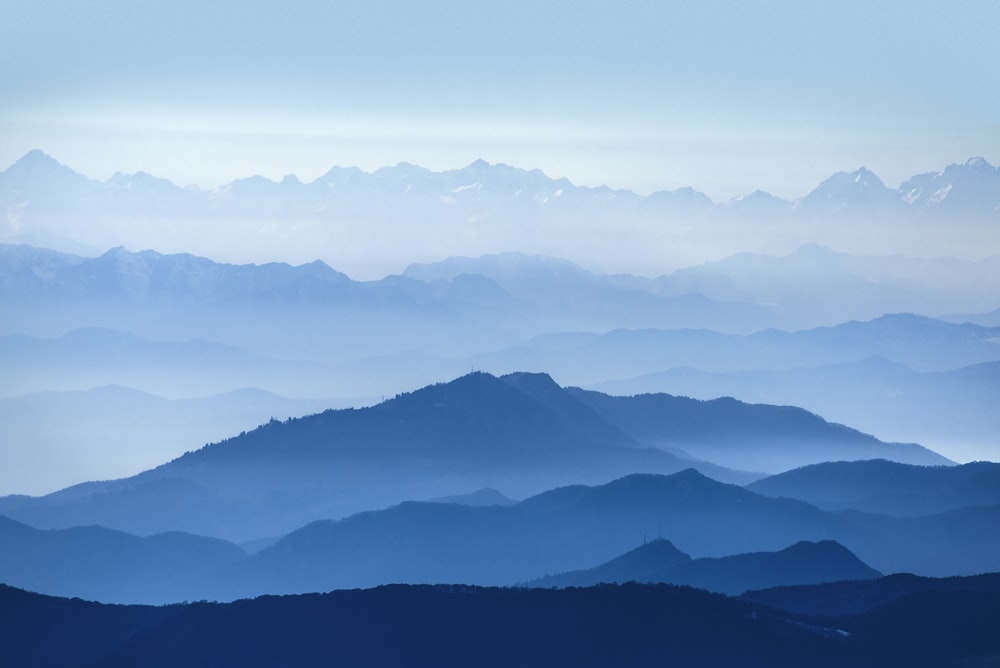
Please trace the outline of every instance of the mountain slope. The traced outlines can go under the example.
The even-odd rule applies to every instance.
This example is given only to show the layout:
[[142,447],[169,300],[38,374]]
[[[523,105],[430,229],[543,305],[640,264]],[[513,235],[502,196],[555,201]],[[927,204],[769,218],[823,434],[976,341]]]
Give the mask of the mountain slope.
[[237,546],[222,540],[174,532],[141,538],[101,527],[78,527],[60,530],[40,530],[0,516],[0,542],[4,546],[0,554],[0,582],[39,592],[111,602],[153,602],[176,601],[187,597],[191,583],[206,573],[229,567],[245,558],[245,553]]
[[[755,477],[651,447],[637,420],[634,424],[601,407],[603,402],[640,405],[639,413],[652,420],[663,407],[640,398],[623,400],[561,388],[545,374],[511,374],[500,378],[476,372],[445,384],[436,384],[363,409],[329,410],[316,415],[266,425],[193,452],[129,479],[84,485],[36,499],[21,497],[0,498],[0,512],[37,526],[52,527],[99,524],[137,533],[182,530],[241,541],[284,533],[315,519],[338,517],[407,500],[435,498],[491,487],[518,498],[570,483],[598,484],[634,472],[671,473],[693,466],[715,478],[744,483]],[[665,427],[684,437],[684,447],[698,446],[705,453],[736,449],[745,432],[759,448],[769,443],[778,448],[804,443],[807,435],[833,454],[857,441],[870,448],[890,448],[868,437],[795,410],[721,402],[693,407],[681,400],[661,398],[677,405]],[[727,422],[726,434],[717,428]]]
[[879,514],[903,516],[927,515],[973,506],[1000,505],[1000,464],[991,462],[977,462],[956,466],[915,466],[882,460],[849,462],[842,461],[817,464],[788,471],[753,482],[747,488],[766,496],[802,499],[821,508],[831,510],[850,509]]
[[1000,650],[996,634],[976,619],[992,619],[1000,609],[1000,598],[990,592],[971,592],[957,599],[914,600],[909,610],[887,607],[876,616],[819,620],[792,616],[756,604],[686,588],[632,584],[568,590],[496,589],[460,586],[390,586],[367,590],[256,599],[221,605],[199,603],[158,608],[111,606],[39,596],[0,585],[0,615],[10,621],[0,627],[3,657],[8,664],[66,668],[136,666],[204,666],[253,668],[278,665],[427,666],[634,666],[669,665],[730,666],[743,664],[779,667],[847,665],[868,668],[899,663],[911,666],[969,665]]
[[727,398],[704,401],[662,394],[619,397],[572,388],[576,397],[643,443],[682,451],[696,458],[716,462],[731,468],[774,472],[825,460],[846,460],[884,458],[913,463],[942,465],[952,462],[934,452],[914,444],[890,444],[842,425],[832,424],[805,410],[789,406],[751,405]]
[[517,374],[499,378],[475,372],[446,384],[433,385],[363,409],[333,410],[285,422],[273,421],[256,429],[190,453],[157,468],[123,480],[86,484],[40,498],[12,497],[0,499],[0,512],[37,526],[62,527],[95,523],[141,534],[176,529],[243,540],[284,533],[315,519],[341,516],[410,499],[437,498],[489,486],[519,498],[566,483],[599,483],[636,471],[670,473],[693,465],[714,476],[744,482],[752,478],[714,465],[683,460],[661,450],[641,447],[632,437],[577,400],[544,375]]
[[283,593],[370,586],[388,582],[433,583],[460,582],[496,585],[527,581],[541,574],[578,569],[612,559],[646,536],[662,533],[686,552],[702,556],[777,549],[796,541],[855,535],[850,523],[800,502],[761,497],[736,486],[716,482],[690,470],[667,476],[634,474],[597,487],[571,486],[549,491],[508,507],[468,507],[441,504],[406,503],[383,510],[358,514],[339,521],[319,521],[303,527],[206,584],[215,596],[225,599],[268,592]]
[[711,373],[691,368],[678,368],[631,378],[594,384],[589,389],[616,395],[664,392],[699,399],[710,399],[727,396],[748,402],[795,405],[889,441],[919,442],[960,461],[974,458],[977,453],[989,452],[995,435],[1000,429],[1000,413],[992,409],[1000,402],[1000,361],[986,362],[945,371],[917,372],[882,357],[870,357],[859,361],[813,367],[771,370],[764,369]]
[[813,543],[803,541],[776,552],[743,553],[724,557],[692,559],[680,552],[664,539],[657,539],[595,568],[550,576],[530,582],[530,586],[550,587],[591,586],[600,583],[642,582],[686,585],[734,596],[748,590],[769,587],[848,580],[872,579],[880,575],[842,546],[830,540]]

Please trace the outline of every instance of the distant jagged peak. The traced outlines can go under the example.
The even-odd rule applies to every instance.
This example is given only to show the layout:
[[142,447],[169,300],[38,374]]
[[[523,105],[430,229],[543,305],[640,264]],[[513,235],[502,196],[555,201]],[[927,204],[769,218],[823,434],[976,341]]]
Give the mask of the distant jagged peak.
[[693,205],[701,205],[712,206],[712,200],[705,194],[689,186],[685,186],[672,190],[661,190],[651,193],[647,199],[654,201],[668,201]]
[[3,174],[9,177],[17,177],[26,179],[53,178],[70,179],[83,182],[90,181],[84,175],[80,174],[39,149],[34,149],[27,153],[9,167]]
[[888,190],[880,178],[873,172],[863,166],[852,172],[838,172],[822,182],[813,192],[821,192],[826,195],[831,196],[838,192],[849,190],[857,191],[862,190]]
[[498,282],[503,283],[522,278],[536,278],[541,274],[553,275],[558,274],[568,274],[579,277],[591,275],[589,271],[570,261],[548,255],[531,255],[520,252],[512,251],[473,257],[469,256],[451,256],[439,262],[410,264],[403,272],[403,276],[426,282],[437,280],[451,280],[462,274],[479,274]]
[[40,149],[33,149],[12,164],[8,169],[25,170],[52,169],[66,166]]
[[306,274],[345,281],[351,281],[346,275],[334,269],[318,258],[310,262],[297,265],[281,262],[272,262],[261,264],[246,264],[238,265],[217,262],[211,259],[188,253],[162,253],[156,250],[146,249],[134,252],[124,246],[115,246],[93,260],[99,262],[113,262],[120,265],[133,265],[141,263],[149,265],[156,263],[168,263],[176,265],[192,265],[211,266],[219,269],[236,268],[253,268],[257,269],[276,268],[292,272],[301,272]]
[[761,189],[757,189],[750,193],[734,197],[723,204],[731,206],[737,204],[755,202],[770,202],[786,203],[790,204],[790,202]]
[[980,156],[971,157],[961,166],[967,170],[984,171],[994,172],[998,169],[992,165],[984,158]]

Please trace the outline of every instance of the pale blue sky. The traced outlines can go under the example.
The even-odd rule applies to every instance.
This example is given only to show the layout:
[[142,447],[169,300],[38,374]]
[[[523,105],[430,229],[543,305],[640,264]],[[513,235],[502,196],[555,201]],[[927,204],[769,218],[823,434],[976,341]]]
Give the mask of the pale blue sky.
[[336,2],[95,0],[0,2],[0,169],[35,147],[95,179],[142,169],[184,185],[210,187],[256,173],[276,179],[289,172],[311,181],[334,165],[356,165],[368,170],[405,160],[434,169],[458,168],[478,158],[546,171],[584,185],[606,184],[646,192],[692,185],[719,201],[760,188],[788,198],[799,197],[835,171],[867,166],[894,188],[904,178],[978,155],[1000,163],[1000,2],[863,1],[549,2],[390,1]]

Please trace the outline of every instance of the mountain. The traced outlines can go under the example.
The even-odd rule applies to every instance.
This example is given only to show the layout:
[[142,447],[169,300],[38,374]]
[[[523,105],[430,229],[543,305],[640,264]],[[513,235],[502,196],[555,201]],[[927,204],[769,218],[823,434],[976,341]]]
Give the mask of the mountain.
[[904,204],[897,193],[886,187],[878,176],[863,167],[851,173],[839,172],[824,181],[815,189],[795,204],[797,211],[808,218],[812,218],[849,220],[860,217],[867,218],[896,218],[901,214]]
[[544,331],[600,331],[624,327],[698,327],[730,332],[748,333],[769,326],[775,322],[768,306],[743,302],[719,302],[694,293],[668,295],[658,294],[655,283],[638,277],[597,275],[567,261],[547,256],[531,256],[521,253],[508,252],[477,257],[450,257],[440,262],[408,265],[401,277],[420,282],[421,289],[452,290],[458,284],[469,285],[473,280],[504,297],[491,294],[476,303],[476,313],[499,307],[503,311],[516,308],[517,322],[508,325],[524,335]]
[[841,425],[828,423],[818,416],[797,407],[747,404],[730,398],[703,401],[664,394],[647,394],[628,397],[620,397],[572,388],[572,393],[583,402],[644,444],[682,452],[695,458],[719,463],[731,468],[759,471],[779,471],[800,466],[807,462],[820,462],[832,459],[855,460],[885,458],[903,462],[941,465],[952,463],[935,452],[914,444],[884,443],[873,437]]
[[2,393],[13,396],[50,391],[85,390],[110,385],[130,387],[152,394],[175,397],[206,396],[254,386],[289,395],[301,393],[325,396],[324,390],[338,389],[325,380],[332,368],[325,365],[259,355],[234,346],[196,339],[177,341],[152,340],[123,331],[99,328],[76,329],[56,338],[43,338],[21,335],[0,336],[0,362],[8,372]]
[[[330,336],[340,335],[328,325],[367,327],[378,340],[387,336],[379,328],[398,322],[417,327],[425,320],[472,337],[478,351],[508,340],[492,335],[478,322],[523,336],[551,330],[603,330],[615,326],[699,326],[746,332],[774,324],[767,307],[742,303],[723,303],[690,294],[664,296],[651,292],[649,281],[624,282],[615,277],[599,276],[568,262],[548,257],[511,253],[475,258],[450,258],[438,264],[412,265],[403,274],[366,282],[354,281],[319,261],[297,266],[280,263],[236,266],[186,254],[163,254],[148,250],[132,253],[119,246],[95,258],[82,258],[24,246],[0,245],[0,298],[12,314],[7,327],[66,329],[95,326],[170,335],[219,339],[220,335],[237,344],[247,339],[247,334],[232,330],[224,319],[234,317],[265,326],[267,317],[322,327]],[[437,350],[429,340],[417,339],[422,349]],[[256,338],[274,343],[267,329]],[[391,339],[402,350],[404,342]],[[150,318],[158,329],[143,321]]]
[[590,389],[616,395],[665,392],[700,399],[709,399],[726,396],[753,403],[792,404],[891,441],[918,441],[929,447],[944,451],[957,460],[971,459],[990,451],[994,436],[1000,428],[1000,414],[992,410],[1000,399],[1000,361],[986,362],[944,371],[914,371],[903,365],[877,356],[851,362],[785,369],[763,369],[711,373],[691,368],[680,368],[595,384]]
[[990,573],[963,577],[929,578],[906,573],[897,573],[874,579],[834,582],[809,585],[786,586],[746,592],[739,598],[794,614],[831,618],[862,614],[896,601],[905,600],[912,595],[933,592],[974,593],[991,592],[1000,594],[1000,573]]
[[533,581],[528,585],[544,587],[591,586],[599,583],[656,582],[691,586],[728,595],[736,595],[748,590],[779,586],[849,580],[861,580],[879,577],[880,573],[867,566],[848,550],[834,541],[800,542],[777,552],[746,553],[722,557],[694,559],[680,552],[664,539],[657,539],[595,568],[551,576]]
[[684,460],[661,450],[645,447],[541,374],[514,374],[501,378],[474,372],[448,383],[434,385],[361,409],[332,410],[283,422],[274,420],[258,428],[186,454],[163,465],[127,479],[82,485],[41,497],[7,497],[0,500],[0,512],[38,526],[57,527],[96,523],[141,534],[176,529],[240,540],[280,534],[314,519],[341,516],[414,498],[435,498],[489,486],[520,498],[561,484],[602,482],[636,471],[670,473],[693,465],[716,477],[745,482],[754,476],[732,472],[715,465]]
[[[807,442],[820,451],[870,456],[907,451],[795,409],[745,405],[731,401],[703,403],[663,396],[620,399],[561,387],[545,374],[514,373],[499,378],[477,371],[447,383],[429,386],[365,408],[333,410],[282,422],[274,420],[258,428],[186,454],[166,464],[126,479],[82,485],[38,498],[8,497],[0,499],[0,513],[39,526],[58,528],[93,523],[142,534],[176,529],[241,541],[284,533],[314,519],[338,517],[403,501],[461,494],[487,486],[519,498],[570,483],[598,484],[633,472],[672,473],[692,466],[714,478],[744,483],[756,477],[682,454],[672,454],[660,446],[724,455],[735,461],[756,461],[739,446],[749,437],[756,446],[787,453]],[[913,445],[909,451],[940,460]]]
[[5,548],[0,553],[0,582],[39,592],[111,602],[156,602],[180,600],[193,582],[206,573],[229,567],[245,558],[245,553],[237,546],[221,540],[176,532],[140,537],[96,526],[56,530],[40,530],[0,516],[0,540]]
[[[672,475],[633,474],[596,487],[576,485],[553,489],[512,505],[469,505],[435,502],[408,502],[335,520],[317,520],[283,536],[247,543],[247,554],[229,543],[174,533],[142,538],[98,527],[43,531],[6,519],[0,579],[44,592],[65,595],[82,595],[101,601],[171,603],[184,599],[232,600],[268,594],[301,593],[402,583],[512,585],[555,573],[577,572],[537,584],[587,584],[608,579],[666,581],[736,594],[749,588],[874,576],[861,559],[884,571],[906,571],[938,576],[996,571],[1000,566],[1000,506],[974,507],[912,519],[857,513],[831,513],[797,500],[765,497],[735,485],[720,483],[689,469]],[[191,499],[191,493],[179,501],[211,511],[212,496]],[[671,538],[624,553],[653,533]],[[169,501],[177,494],[165,485],[159,494]],[[94,503],[77,489],[77,504]],[[245,505],[244,512],[276,512]],[[605,565],[590,572],[582,571],[596,563]]]
[[544,369],[567,384],[586,386],[616,378],[629,378],[649,373],[651,369],[693,368],[714,373],[760,370],[780,370],[848,363],[877,356],[918,371],[945,371],[964,366],[997,361],[1000,354],[1000,328],[988,328],[970,324],[955,324],[912,314],[890,314],[865,322],[853,321],[834,326],[797,331],[766,330],[743,336],[700,330],[676,329],[613,330],[603,334],[582,332],[546,334],[498,351],[474,357],[476,368],[502,373],[510,369]]
[[429,583],[462,582],[489,585],[507,585],[526,581],[544,574],[584,568],[622,554],[645,536],[664,535],[686,552],[700,556],[720,556],[742,552],[778,549],[799,540],[820,540],[837,536],[854,537],[852,524],[797,501],[762,497],[734,485],[719,483],[690,469],[670,476],[635,474],[602,485],[561,487],[529,498],[512,506],[471,507],[449,504],[408,502],[382,510],[361,513],[338,521],[318,521],[301,528],[206,583],[211,598],[229,599],[269,593],[288,593],[371,586],[388,582]]
[[[690,188],[656,192],[644,197],[627,190],[579,187],[564,178],[554,179],[537,170],[529,170],[477,160],[462,168],[436,172],[403,162],[367,173],[356,168],[334,167],[311,183],[303,183],[291,174],[278,183],[259,176],[240,179],[210,192],[176,186],[146,173],[120,174],[102,182],[88,179],[39,150],[31,151],[0,174],[0,195],[7,207],[44,207],[47,211],[77,208],[87,204],[92,211],[141,212],[143,203],[162,210],[165,203],[174,203],[168,210],[191,208],[234,215],[251,213],[258,217],[301,217],[308,213],[333,215],[369,203],[375,196],[421,207],[433,205],[444,211],[480,206],[480,211],[501,207],[523,212],[541,207],[614,206],[620,211],[653,209],[662,214],[707,216],[729,203],[714,204],[707,196]],[[947,166],[942,172],[916,175],[894,190],[886,187],[876,175],[863,167],[855,171],[835,173],[794,204],[803,215],[839,213],[869,216],[886,213],[886,208],[923,213],[940,209],[943,215],[972,212],[979,215],[995,213],[1000,180],[997,169],[982,158],[971,158],[965,164]],[[759,191],[734,201],[777,199]]]
[[899,190],[907,204],[920,210],[926,215],[947,219],[962,219],[971,217],[992,216],[994,220],[1000,211],[1000,169],[994,167],[981,157],[975,157],[960,165],[950,165],[941,172],[917,175],[901,184]]
[[253,668],[276,665],[427,666],[603,666],[696,665],[709,667],[738,665],[872,668],[896,663],[920,668],[947,665],[983,665],[1000,647],[991,625],[982,623],[1000,613],[1000,597],[989,591],[965,592],[956,597],[912,598],[908,608],[890,605],[864,616],[819,620],[778,612],[761,605],[687,588],[633,584],[562,590],[481,588],[462,586],[390,586],[367,590],[262,598],[223,605],[200,603],[164,607],[112,606],[43,596],[0,585],[0,638],[5,664],[64,668],[179,665]]
[[605,563],[593,568],[551,575],[527,582],[524,586],[546,588],[585,587],[603,583],[650,582],[657,582],[654,574],[660,571],[666,571],[672,568],[691,561],[691,556],[679,550],[668,540],[660,536]]
[[[974,507],[914,518],[900,518],[858,513],[831,513],[797,500],[764,497],[739,487],[717,482],[689,470],[667,476],[634,474],[600,486],[569,486],[536,495],[512,506],[469,507],[452,504],[411,502],[334,521],[317,521],[291,533],[205,584],[211,598],[229,599],[269,593],[290,593],[377,585],[388,582],[427,583],[461,582],[504,586],[537,579],[540,575],[576,571],[613,560],[650,535],[669,537],[670,545],[659,543],[653,548],[676,564],[656,576],[673,581],[735,592],[751,587],[768,587],[797,578],[802,582],[875,576],[865,563],[882,572],[911,572],[934,576],[966,575],[1000,569],[1000,506]],[[606,567],[613,574],[647,560],[640,551]],[[690,564],[675,549],[696,557]],[[769,556],[743,554],[781,551]],[[701,562],[708,557],[725,559]]]
[[[160,464],[195,448],[253,428],[271,419],[313,414],[335,406],[352,405],[332,400],[289,398],[254,389],[245,389],[197,398],[169,399],[119,385],[107,385],[88,390],[42,392],[12,397],[0,397],[0,442],[20,446],[0,449],[0,489],[40,495],[82,481],[126,476]],[[44,477],[27,476],[26,472],[44,465]]]
[[505,496],[497,490],[490,488],[483,488],[470,493],[447,496],[430,499],[427,501],[438,503],[446,503],[477,507],[498,505],[499,506],[509,506],[518,502]]
[[957,310],[974,313],[994,310],[1000,302],[1000,293],[994,286],[1000,285],[1000,256],[994,255],[973,261],[941,256],[941,249],[903,255],[896,249],[891,253],[873,253],[872,247],[861,253],[838,252],[813,240],[786,254],[741,252],[723,259],[677,269],[654,280],[656,294],[671,296],[695,293],[716,301],[767,304],[780,327],[786,329],[804,329],[851,320],[870,320],[888,313],[949,314]]
[[1000,504],[1000,464],[991,462],[975,462],[957,466],[916,466],[881,460],[847,462],[843,461],[814,464],[775,475],[751,483],[747,488],[767,496],[801,499],[821,508],[831,510],[850,509],[878,514],[910,517],[944,512],[972,506],[990,506]]
[[[272,257],[279,247],[283,260],[299,262],[321,256],[348,271],[371,272],[373,260],[381,267],[397,267],[421,258],[518,250],[533,254],[559,254],[578,261],[605,265],[607,271],[661,272],[666,268],[717,259],[706,248],[727,254],[820,242],[849,249],[877,247],[881,253],[940,254],[943,247],[956,256],[998,247],[991,226],[998,214],[997,170],[981,158],[944,168],[939,174],[917,175],[894,191],[866,168],[835,174],[794,203],[754,193],[734,202],[716,203],[690,187],[641,195],[604,186],[589,189],[540,172],[479,160],[459,169],[436,172],[404,163],[367,172],[351,167],[335,167],[308,184],[291,175],[275,182],[256,175],[207,191],[178,187],[146,173],[118,174],[106,181],[90,180],[39,151],[33,151],[0,173],[0,206],[4,207],[0,241],[41,245],[75,252],[82,247],[98,253],[117,245],[241,258]],[[977,227],[976,248],[940,226],[956,222]],[[904,237],[893,230],[902,225],[921,225],[921,234]],[[754,235],[739,233],[746,225],[754,225]]]

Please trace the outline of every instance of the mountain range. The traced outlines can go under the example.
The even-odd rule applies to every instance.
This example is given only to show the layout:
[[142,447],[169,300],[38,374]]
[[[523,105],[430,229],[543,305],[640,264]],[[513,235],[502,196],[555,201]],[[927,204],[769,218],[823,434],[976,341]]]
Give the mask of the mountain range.
[[94,181],[34,150],[0,174],[0,443],[0,491],[30,479],[45,493],[0,495],[0,663],[19,665],[295,665],[322,661],[358,665],[687,665],[991,665],[1000,651],[992,621],[1000,611],[1000,463],[962,462],[995,449],[1000,361],[1000,170],[977,158],[888,187],[869,169],[837,173],[794,203],[759,191],[721,204],[689,188],[643,196],[483,161],[442,173],[403,163],[371,172],[336,167],[316,180],[245,178],[210,191],[182,187],[142,172]]
[[985,665],[1000,649],[991,621],[1000,613],[1000,596],[971,584],[942,593],[929,586],[860,615],[813,618],[776,610],[761,604],[682,587],[631,584],[560,590],[483,588],[464,586],[393,586],[297,596],[266,597],[224,605],[204,603],[158,607],[101,605],[76,599],[59,599],[0,585],[0,642],[11,665],[66,668],[134,666],[251,667],[328,664],[360,666],[413,665],[456,666],[608,666],[681,665],[852,666],[866,668],[900,663],[910,666]]
[[[816,321],[822,312],[879,313],[895,304],[945,309],[945,294],[975,297],[952,300],[955,311],[1000,302],[1000,271],[996,262],[852,256],[813,246],[784,257],[746,255],[652,279],[622,275],[597,275],[562,259],[513,253],[411,265],[403,274],[369,282],[354,281],[324,264],[229,265],[194,256],[114,249],[94,259],[26,246],[0,245],[0,360],[6,373],[0,387],[0,412],[10,408],[0,426],[0,439],[23,443],[17,453],[53,453],[58,461],[88,461],[99,471],[102,452],[127,449],[130,454],[102,475],[55,475],[30,487],[6,486],[9,491],[40,493],[92,478],[129,474],[274,417],[284,418],[338,406],[361,406],[478,369],[499,375],[525,370],[549,373],[562,383],[618,394],[665,393],[707,400],[730,396],[745,402],[795,405],[890,441],[924,443],[960,461],[988,457],[1000,417],[991,408],[995,401],[1000,329],[949,317],[934,318],[902,312],[817,327],[776,329],[793,312],[797,321]],[[258,390],[257,418],[232,422],[210,397]],[[159,433],[144,450],[128,443],[129,412],[139,404],[125,393],[134,391],[162,399],[142,402],[143,420]],[[33,424],[36,413],[63,417],[48,424],[80,436],[57,444]],[[744,462],[741,467],[770,472],[815,461],[811,455],[766,466]],[[87,410],[114,416],[121,429],[99,430]],[[177,421],[177,406],[165,400],[187,400],[191,418]],[[120,385],[120,393],[96,389]]]
[[737,595],[749,590],[763,589],[787,585],[789,580],[796,580],[796,585],[803,586],[822,583],[873,579],[881,575],[835,541],[800,542],[776,552],[745,553],[722,557],[693,559],[673,546],[667,539],[658,538],[594,568],[549,576],[527,583],[536,587],[585,587],[605,583],[620,583],[631,582],[685,585],[729,595]]
[[[461,169],[434,172],[405,163],[368,173],[354,168],[335,168],[308,184],[291,175],[277,183],[258,176],[238,180],[210,191],[181,187],[144,173],[117,174],[106,181],[91,180],[36,149],[0,173],[0,201],[5,213],[0,242],[32,244],[91,254],[116,246],[193,252],[245,261],[273,257],[279,247],[285,261],[306,262],[321,256],[351,273],[363,272],[371,279],[373,262],[382,267],[461,253],[487,254],[509,250],[559,255],[616,271],[656,275],[677,267],[748,251],[759,252],[777,246],[789,251],[806,243],[826,243],[846,250],[869,249],[925,255],[949,248],[952,255],[977,256],[999,251],[993,225],[1000,214],[1000,172],[979,157],[932,174],[917,175],[893,191],[866,169],[835,174],[794,203],[759,192],[720,204],[689,188],[643,196],[626,190],[578,187],[564,179],[552,179],[539,171],[477,161]],[[943,235],[942,226],[959,224],[978,230],[972,246],[963,235]],[[899,226],[920,227],[920,235],[900,236]],[[745,225],[755,225],[754,236],[738,232]]]
[[718,205],[704,194],[688,188],[642,196],[627,190],[579,187],[564,179],[552,179],[538,170],[525,170],[478,160],[463,168],[437,173],[405,162],[368,173],[356,168],[334,167],[311,183],[304,183],[291,174],[277,183],[258,176],[241,179],[209,191],[181,187],[143,172],[116,175],[104,182],[87,179],[39,150],[32,150],[0,174],[0,191],[5,206],[23,216],[34,207],[44,212],[67,211],[84,204],[110,213],[131,214],[153,211],[159,214],[183,214],[199,209],[231,216],[244,215],[260,218],[293,218],[319,214],[332,218],[373,203],[372,196],[390,200],[404,200],[414,207],[432,205],[443,210],[475,211],[503,205],[522,212],[541,207],[619,206],[626,210],[654,209],[703,217],[721,209],[729,214],[761,208],[772,214],[784,211],[786,215],[829,216],[844,213],[860,216],[904,215],[946,218],[977,216],[993,220],[1000,212],[1000,171],[981,158],[972,158],[963,164],[952,164],[940,172],[916,175],[892,190],[868,169],[835,173],[795,203],[758,191]]
[[598,486],[575,485],[552,489],[514,504],[488,505],[412,501],[335,520],[319,520],[245,550],[225,541],[174,532],[142,538],[98,526],[44,531],[6,518],[1,524],[6,551],[0,563],[0,581],[50,594],[82,596],[108,602],[173,603],[182,600],[231,600],[269,594],[289,594],[376,586],[388,583],[459,583],[485,585],[575,586],[626,580],[671,582],[735,594],[753,588],[876,577],[870,565],[884,572],[914,572],[926,576],[967,575],[1000,570],[1000,506],[970,506],[943,513],[906,517],[825,511],[797,499],[767,497],[739,486],[717,482],[690,469],[670,475],[632,474]]
[[[172,461],[129,478],[82,484],[40,497],[12,496],[0,498],[0,514],[37,526],[56,529],[93,523],[141,534],[175,530],[245,540],[283,533],[316,518],[338,517],[411,499],[429,499],[491,486],[519,499],[567,483],[600,483],[635,471],[671,473],[693,466],[718,479],[745,482],[761,476],[726,467],[776,459],[822,461],[830,455],[846,458],[887,457],[929,463],[947,463],[942,456],[915,445],[889,444],[797,409],[746,405],[735,401],[697,402],[665,395],[627,399],[560,387],[548,375],[517,373],[499,377],[477,372],[363,408],[331,410],[282,422],[275,420],[247,432],[192,451]],[[748,442],[762,453],[756,461]],[[762,470],[751,466],[736,466],[744,471]],[[821,442],[820,450],[806,449]]]

